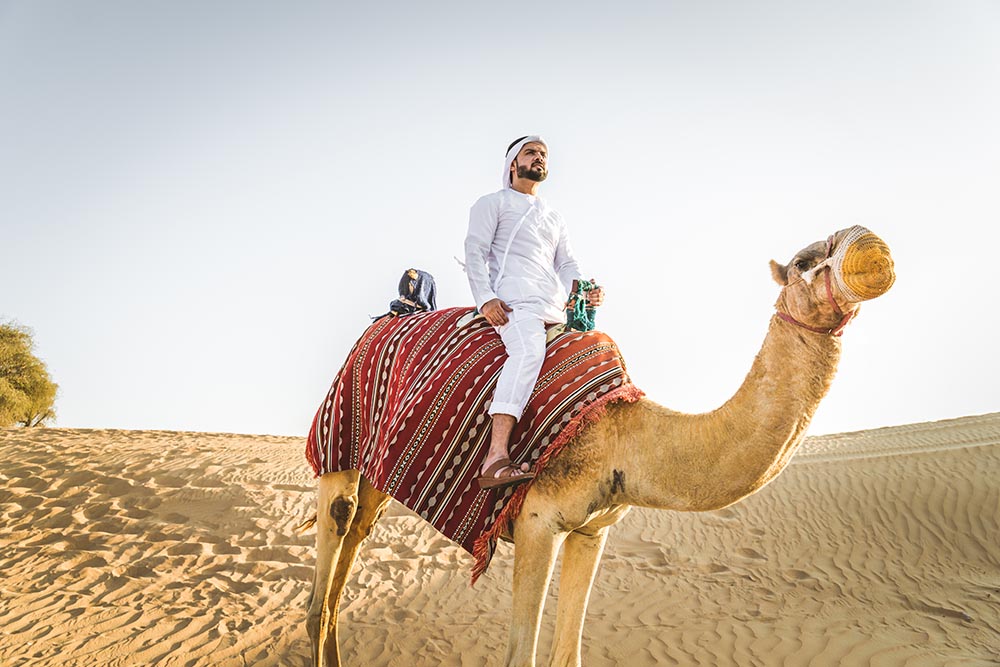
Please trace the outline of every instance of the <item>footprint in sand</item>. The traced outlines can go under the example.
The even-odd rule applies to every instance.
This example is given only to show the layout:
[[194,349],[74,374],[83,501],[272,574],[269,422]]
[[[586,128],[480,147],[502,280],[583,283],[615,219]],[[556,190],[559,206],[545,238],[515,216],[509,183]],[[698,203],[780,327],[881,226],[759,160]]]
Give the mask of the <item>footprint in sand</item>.
[[710,564],[697,565],[696,570],[704,574],[719,574],[729,572],[730,568],[724,565],[717,563],[708,563]]
[[147,541],[155,543],[162,542],[175,541],[179,542],[184,540],[186,536],[176,533],[166,533],[162,531],[153,531],[148,533],[146,537]]
[[14,503],[20,506],[24,509],[32,509],[37,507],[46,500],[43,496],[28,495],[12,499]]
[[17,481],[12,481],[8,486],[12,488],[24,488],[36,491],[43,489],[49,486],[51,484],[43,478],[29,475],[29,476],[18,478]]
[[85,518],[89,520],[93,520],[101,518],[107,514],[111,507],[110,503],[102,502],[88,505],[83,509],[82,513]]
[[227,483],[214,476],[202,476],[191,480],[191,486],[197,488],[223,488],[228,486]]
[[32,465],[11,465],[5,472],[6,476],[11,479],[21,479],[35,475],[43,470],[42,466]]
[[145,495],[141,496],[134,496],[121,499],[121,506],[127,509],[136,508],[146,510],[153,510],[160,506],[163,502],[161,498],[155,495]]
[[104,558],[100,556],[93,556],[74,565],[74,569],[81,571],[88,568],[93,569],[100,569],[108,566],[108,561]]
[[94,472],[87,470],[77,470],[65,475],[62,479],[59,489],[60,492],[64,492],[64,490],[75,487],[87,487],[98,477]]
[[154,483],[158,486],[170,488],[181,488],[187,485],[187,480],[182,478],[168,475],[158,475],[153,477]]
[[64,510],[63,511],[53,516],[48,518],[41,522],[41,527],[48,529],[64,529],[70,527],[73,523],[73,518],[71,512]]
[[242,553],[242,549],[226,542],[220,542],[212,546],[212,553],[220,555],[234,555]]
[[68,496],[53,498],[50,495],[46,505],[48,507],[75,508],[86,504],[90,498],[90,495],[86,493],[79,493]]
[[125,526],[124,522],[116,518],[102,520],[92,525],[91,531],[97,533],[119,534],[122,533]]
[[148,578],[152,579],[157,577],[156,573],[150,566],[141,564],[134,564],[129,566],[125,569],[123,574],[128,577],[133,579],[140,578]]
[[167,549],[167,555],[200,555],[203,551],[203,546],[199,543],[186,542],[172,546]]
[[111,497],[119,497],[127,495],[131,493],[146,491],[143,487],[135,487],[130,480],[112,477],[104,477],[98,481],[94,487],[94,491],[99,495]]

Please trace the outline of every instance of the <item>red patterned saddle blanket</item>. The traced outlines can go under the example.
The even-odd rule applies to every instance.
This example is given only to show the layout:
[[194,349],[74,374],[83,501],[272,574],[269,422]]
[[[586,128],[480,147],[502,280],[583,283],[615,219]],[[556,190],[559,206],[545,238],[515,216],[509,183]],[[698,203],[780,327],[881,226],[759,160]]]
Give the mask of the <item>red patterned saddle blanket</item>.
[[[355,344],[313,420],[305,453],[316,475],[343,470],[358,470],[373,486],[403,503],[476,557],[472,582],[486,569],[499,536],[514,520],[529,484],[484,492],[475,481],[488,447],[491,422],[488,412],[496,381],[506,356],[502,341],[493,328],[480,317],[465,324],[471,308],[452,308],[400,317],[383,317],[372,324]],[[548,343],[546,357],[531,399],[512,435],[510,449],[512,460],[533,462],[538,472],[586,424],[599,418],[605,405],[616,400],[636,401],[643,394],[631,382],[616,344],[603,332],[563,332]]]

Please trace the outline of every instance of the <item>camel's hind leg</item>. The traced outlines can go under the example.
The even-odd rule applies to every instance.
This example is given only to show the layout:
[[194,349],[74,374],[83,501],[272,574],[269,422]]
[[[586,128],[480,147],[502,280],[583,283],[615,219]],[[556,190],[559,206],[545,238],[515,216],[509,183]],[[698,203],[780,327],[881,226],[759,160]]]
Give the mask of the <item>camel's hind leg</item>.
[[340,665],[337,626],[341,596],[360,546],[386,507],[389,497],[374,488],[354,470],[324,475],[320,478],[317,519],[317,563],[308,617],[308,628],[312,646],[313,659],[315,667],[335,667]]

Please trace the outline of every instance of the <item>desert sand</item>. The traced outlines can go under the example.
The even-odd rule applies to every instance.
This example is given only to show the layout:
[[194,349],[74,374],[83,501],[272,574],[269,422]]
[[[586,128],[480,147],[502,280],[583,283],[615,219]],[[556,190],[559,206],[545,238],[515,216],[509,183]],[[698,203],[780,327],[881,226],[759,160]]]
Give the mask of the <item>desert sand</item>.
[[[808,439],[785,472],[757,495],[719,512],[688,514],[635,509],[612,533],[595,587],[583,640],[586,667],[636,666],[1000,666],[1000,413],[988,415]],[[295,530],[313,511],[314,482],[299,438],[156,431],[38,429],[0,431],[0,665],[308,666],[309,652],[304,621],[312,575],[314,535]],[[488,573],[470,589],[471,557],[396,503],[367,542],[345,594],[341,642],[348,666],[499,665],[506,639],[512,548],[503,543]],[[555,614],[551,596],[542,629],[540,664],[545,663]]]

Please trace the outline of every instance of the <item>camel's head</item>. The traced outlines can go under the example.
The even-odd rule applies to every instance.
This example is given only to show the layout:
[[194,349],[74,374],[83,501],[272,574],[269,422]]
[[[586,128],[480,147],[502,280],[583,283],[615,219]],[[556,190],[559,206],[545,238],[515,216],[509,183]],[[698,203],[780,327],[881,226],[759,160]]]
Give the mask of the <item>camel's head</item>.
[[836,232],[826,241],[815,243],[798,252],[789,264],[781,265],[771,260],[773,278],[784,288],[776,305],[782,318],[814,331],[838,334],[855,313],[860,302],[881,296],[891,287],[895,279],[892,259],[888,247],[882,239],[863,227],[856,226]]

